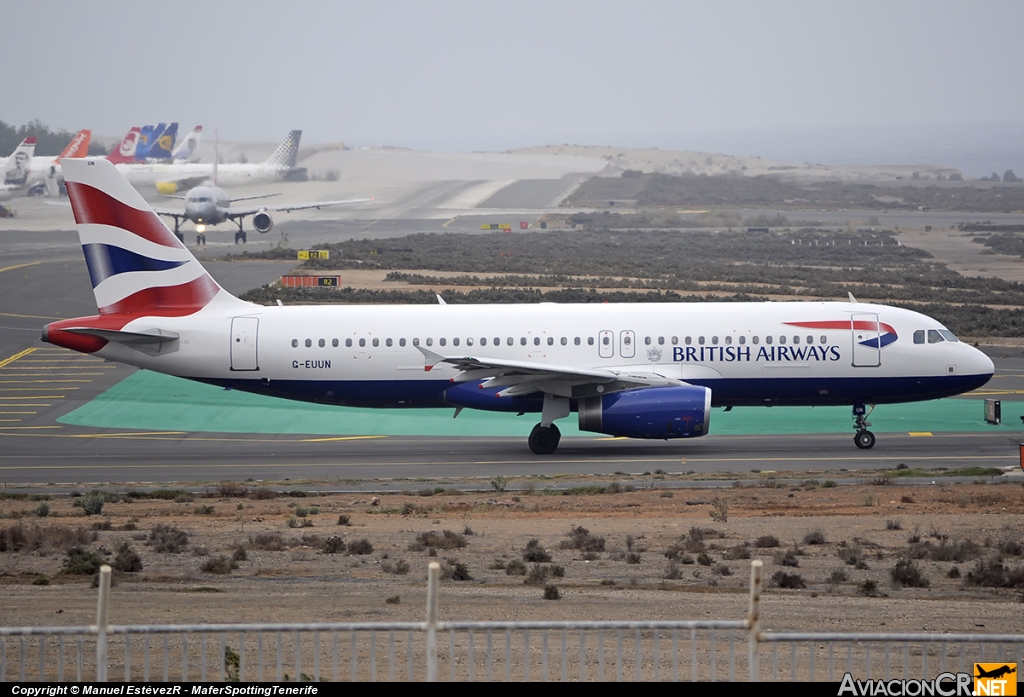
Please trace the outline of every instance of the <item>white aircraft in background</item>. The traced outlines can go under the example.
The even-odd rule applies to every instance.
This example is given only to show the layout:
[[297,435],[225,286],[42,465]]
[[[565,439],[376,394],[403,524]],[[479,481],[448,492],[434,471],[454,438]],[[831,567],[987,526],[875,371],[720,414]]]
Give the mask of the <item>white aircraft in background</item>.
[[240,208],[230,208],[232,203],[273,197],[279,194],[270,194],[232,198],[222,189],[216,186],[200,186],[192,189],[184,196],[180,197],[184,202],[184,210],[154,209],[158,214],[174,219],[174,234],[183,241],[179,226],[186,220],[193,222],[196,226],[197,237],[196,241],[197,245],[206,243],[206,228],[228,221],[234,222],[238,227],[233,241],[245,243],[248,239],[243,226],[244,217],[253,216],[252,221],[253,228],[260,233],[268,233],[273,227],[272,212],[286,212],[340,205],[370,202],[373,198],[364,198],[269,206],[263,205]]
[[[143,163],[126,162],[117,164],[117,168],[128,181],[135,185],[156,185],[162,193],[171,194],[180,189],[191,187],[211,179],[213,175],[213,164],[201,163]],[[268,159],[261,163],[232,163],[219,165],[218,174],[221,184],[230,186],[282,180],[294,170],[302,130],[293,130]]]
[[24,139],[15,149],[9,157],[4,159],[3,163],[0,167],[3,173],[3,179],[0,183],[0,198],[9,198],[14,196],[24,188],[31,173],[32,160],[37,141],[36,137],[31,136]]
[[201,140],[203,128],[201,125],[197,125],[185,138],[180,141],[171,153],[171,159],[175,162],[184,162],[188,161],[190,157],[194,156]]
[[51,196],[57,196],[63,181],[60,160],[64,158],[83,158],[87,156],[92,134],[91,130],[81,129],[72,139],[59,156],[36,156],[32,157],[31,171],[28,181],[29,187],[27,193],[30,196],[46,195]]
[[994,365],[984,353],[960,341],[934,319],[912,311],[867,303],[839,302],[357,306],[261,306],[239,300],[221,288],[110,162],[67,160],[62,165],[100,314],[50,323],[42,330],[44,342],[170,375],[260,394],[340,406],[465,408],[541,414],[528,442],[535,454],[553,453],[561,439],[555,421],[577,411],[580,429],[614,436],[655,439],[699,437],[708,433],[712,406],[853,405],[857,447],[870,448],[876,443],[866,418],[869,405],[936,399],[977,389],[993,377]]

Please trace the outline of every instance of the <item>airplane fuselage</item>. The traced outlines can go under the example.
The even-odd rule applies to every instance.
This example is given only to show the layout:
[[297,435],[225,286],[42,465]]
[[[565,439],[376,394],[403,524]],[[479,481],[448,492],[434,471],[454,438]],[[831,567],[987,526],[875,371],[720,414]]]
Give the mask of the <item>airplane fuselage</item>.
[[198,225],[217,225],[228,220],[227,215],[231,200],[227,193],[219,187],[207,186],[200,186],[191,189],[185,197],[184,208],[184,214],[187,219]]
[[[112,341],[95,354],[159,372],[279,397],[349,406],[390,407],[462,406],[501,411],[540,411],[540,396],[502,397],[478,387],[479,382],[452,383],[460,371],[443,363],[427,371],[418,345],[445,356],[469,356],[650,375],[710,388],[713,406],[835,405],[876,404],[928,400],[962,393],[986,384],[994,371],[990,359],[972,346],[957,341],[939,323],[917,312],[864,303],[708,303],[539,305],[350,306],[231,307],[226,313],[212,306],[187,317],[142,317],[124,325],[125,330],[144,332],[157,329],[181,335],[173,351],[151,355]],[[59,335],[51,330],[49,340],[60,344]]]

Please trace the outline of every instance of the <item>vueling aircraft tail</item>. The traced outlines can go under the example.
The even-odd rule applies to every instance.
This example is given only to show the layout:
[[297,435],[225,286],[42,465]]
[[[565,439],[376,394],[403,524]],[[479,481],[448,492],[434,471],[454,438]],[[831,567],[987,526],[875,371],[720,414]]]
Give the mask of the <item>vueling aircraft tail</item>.
[[266,160],[265,164],[274,166],[283,169],[290,169],[295,166],[302,130],[294,130],[289,132],[286,138],[270,157]]

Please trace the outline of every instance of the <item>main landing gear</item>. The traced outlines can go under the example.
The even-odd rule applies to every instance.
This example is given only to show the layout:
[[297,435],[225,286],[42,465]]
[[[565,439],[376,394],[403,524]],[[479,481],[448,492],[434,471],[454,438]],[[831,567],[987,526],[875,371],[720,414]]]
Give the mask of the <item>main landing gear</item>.
[[196,237],[196,242],[197,246],[204,245],[206,244],[206,240],[205,233],[198,233]]
[[541,455],[551,454],[557,449],[560,439],[560,431],[552,421],[570,415],[570,404],[568,398],[545,394],[543,404],[541,422],[534,427],[529,438],[529,447],[534,454]]
[[551,454],[556,450],[560,440],[560,432],[556,425],[553,424],[547,428],[538,423],[533,429],[529,437],[529,447],[534,454],[541,455]]
[[247,238],[246,237],[246,233],[243,228],[243,222],[244,218],[240,218],[236,221],[238,226],[238,230],[235,234],[234,239],[235,244],[240,242],[245,243]]
[[853,414],[855,422],[854,428],[856,431],[854,441],[857,447],[861,449],[869,449],[873,447],[876,440],[875,435],[866,428],[872,425],[867,421],[867,417],[875,407],[871,404],[867,410],[864,404],[857,404],[853,406]]

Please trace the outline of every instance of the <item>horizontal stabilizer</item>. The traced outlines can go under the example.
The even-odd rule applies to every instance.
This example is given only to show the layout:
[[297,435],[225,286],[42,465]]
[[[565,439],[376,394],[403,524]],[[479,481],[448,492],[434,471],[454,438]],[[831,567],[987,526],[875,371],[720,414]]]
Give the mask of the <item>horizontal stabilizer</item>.
[[161,344],[179,340],[179,333],[158,329],[142,332],[138,332],[88,327],[68,327],[63,331],[79,334],[99,337],[110,341],[129,345],[138,344]]

